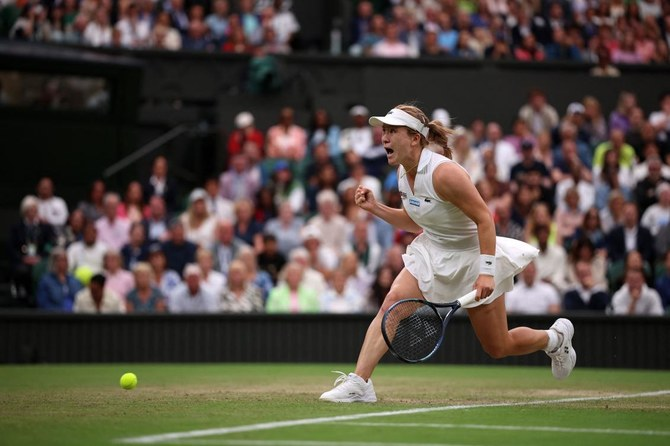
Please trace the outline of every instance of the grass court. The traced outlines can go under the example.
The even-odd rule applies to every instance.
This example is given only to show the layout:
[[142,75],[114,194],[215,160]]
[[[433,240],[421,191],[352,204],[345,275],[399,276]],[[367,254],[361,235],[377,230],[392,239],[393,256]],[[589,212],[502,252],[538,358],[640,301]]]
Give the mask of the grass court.
[[[670,445],[670,372],[576,368],[571,377],[563,382],[553,380],[548,361],[546,367],[415,365],[381,365],[373,378],[379,402],[375,404],[334,404],[317,401],[320,394],[330,388],[336,376],[330,370],[350,371],[352,365],[308,364],[224,364],[220,365],[152,364],[0,366],[0,445],[110,445],[119,444],[264,446],[271,445],[321,446],[490,445]],[[138,388],[128,391],[119,388],[119,377],[128,370],[138,374]]]

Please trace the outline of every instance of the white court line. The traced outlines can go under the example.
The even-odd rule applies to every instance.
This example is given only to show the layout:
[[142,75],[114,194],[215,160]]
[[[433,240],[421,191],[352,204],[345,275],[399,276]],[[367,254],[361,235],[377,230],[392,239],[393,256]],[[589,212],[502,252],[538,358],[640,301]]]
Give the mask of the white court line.
[[[238,446],[334,446],[416,446],[416,443],[397,443],[363,442],[320,441],[290,440],[237,440],[215,439],[194,439],[192,440],[183,440],[171,441],[163,444],[205,445]],[[438,443],[427,443],[420,446],[477,446],[472,444]]]
[[410,409],[391,411],[363,413],[348,415],[290,420],[229,427],[216,428],[125,438],[116,441],[123,443],[142,444],[153,444],[183,439],[230,434],[308,425],[357,420],[370,418],[445,411],[471,409],[541,405],[594,401],[662,396],[670,394],[670,390],[662,390],[660,391],[639,393],[635,394],[623,394],[594,397],[580,397],[537,401],[475,404],[467,405],[458,405]]
[[524,426],[502,425],[461,424],[427,423],[403,423],[349,422],[344,424],[357,426],[413,428],[419,427],[436,428],[490,430],[517,431],[553,432],[570,433],[610,434],[624,435],[649,436],[670,436],[670,431],[642,430],[615,429],[597,428],[570,428],[550,426]]

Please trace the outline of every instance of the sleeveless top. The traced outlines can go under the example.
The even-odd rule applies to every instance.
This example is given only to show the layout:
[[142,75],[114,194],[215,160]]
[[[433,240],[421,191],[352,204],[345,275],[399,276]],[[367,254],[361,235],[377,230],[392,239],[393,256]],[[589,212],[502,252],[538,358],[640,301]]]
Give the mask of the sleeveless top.
[[476,224],[456,206],[438,196],[433,185],[433,173],[438,166],[444,163],[453,163],[462,168],[462,167],[450,159],[423,148],[417,168],[413,191],[410,186],[403,165],[398,166],[398,184],[404,208],[412,220],[422,227],[426,237],[443,249],[454,250],[462,250],[479,248],[479,243]]

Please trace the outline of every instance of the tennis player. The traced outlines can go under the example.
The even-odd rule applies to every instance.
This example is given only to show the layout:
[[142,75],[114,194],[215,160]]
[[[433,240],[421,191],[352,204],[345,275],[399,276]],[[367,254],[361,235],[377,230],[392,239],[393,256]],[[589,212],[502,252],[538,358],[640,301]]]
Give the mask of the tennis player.
[[[371,126],[382,126],[383,142],[389,165],[398,166],[398,183],[403,205],[403,209],[395,209],[378,202],[369,189],[359,186],[355,193],[355,201],[358,206],[400,229],[420,234],[408,247],[403,257],[405,267],[396,278],[380,310],[368,328],[354,372],[338,376],[333,389],[322,394],[320,400],[335,402],[375,402],[377,398],[370,378],[376,366],[388,349],[381,332],[381,323],[384,312],[398,300],[420,296],[432,302],[449,302],[476,289],[476,302],[466,306],[475,333],[485,351],[494,358],[529,354],[543,349],[551,359],[553,375],[559,379],[567,378],[576,363],[576,354],[572,346],[573,326],[568,319],[558,319],[549,330],[537,330],[525,327],[508,330],[504,294],[513,289],[513,277],[537,256],[537,249],[520,241],[496,236],[492,217],[485,203],[475,188],[466,170],[452,160],[448,142],[449,130],[437,121],[430,121],[418,107],[400,104],[383,116],[369,118]],[[444,148],[444,156],[427,149],[430,143]]]

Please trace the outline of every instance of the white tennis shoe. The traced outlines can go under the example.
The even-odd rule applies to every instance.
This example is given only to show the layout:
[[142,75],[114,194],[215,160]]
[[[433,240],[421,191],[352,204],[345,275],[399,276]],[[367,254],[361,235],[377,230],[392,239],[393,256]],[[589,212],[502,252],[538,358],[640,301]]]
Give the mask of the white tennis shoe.
[[552,361],[552,370],[553,376],[557,379],[564,379],[568,377],[575,366],[576,362],[576,353],[571,343],[574,333],[574,327],[570,320],[564,318],[560,318],[549,328],[555,331],[563,338],[559,346],[555,351],[547,353]]
[[364,379],[353,373],[346,374],[339,371],[332,371],[340,374],[334,383],[334,388],[324,393],[320,396],[320,400],[332,402],[343,403],[359,402],[374,403],[377,399],[371,379],[366,382]]

